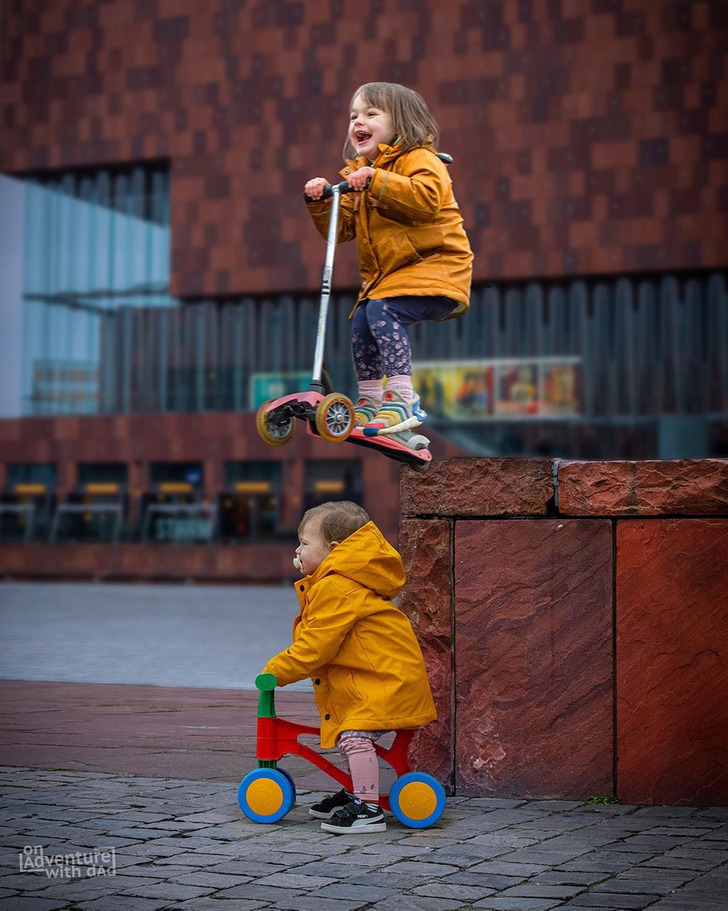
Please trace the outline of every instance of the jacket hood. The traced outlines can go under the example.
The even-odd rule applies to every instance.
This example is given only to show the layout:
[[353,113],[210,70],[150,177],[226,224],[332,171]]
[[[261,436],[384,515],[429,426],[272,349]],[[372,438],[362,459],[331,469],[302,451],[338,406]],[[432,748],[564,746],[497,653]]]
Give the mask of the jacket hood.
[[369,522],[336,546],[319,566],[310,579],[312,584],[329,574],[334,573],[372,590],[390,600],[398,594],[405,582],[405,575],[401,557],[397,551],[384,537],[381,532],[373,522]]

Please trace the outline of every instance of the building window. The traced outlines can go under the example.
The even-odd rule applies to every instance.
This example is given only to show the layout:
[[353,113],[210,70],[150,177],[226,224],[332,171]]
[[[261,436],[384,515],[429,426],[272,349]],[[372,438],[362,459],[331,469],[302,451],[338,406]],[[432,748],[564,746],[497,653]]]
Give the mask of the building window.
[[71,171],[33,176],[26,183],[24,268],[22,368],[23,413],[29,414],[73,414],[134,410],[134,390],[149,380],[130,360],[116,367],[115,359],[123,334],[129,332],[128,316],[137,309],[165,307],[173,303],[168,294],[170,269],[169,180],[166,166],[133,166],[124,168]]
[[155,462],[150,465],[150,490],[143,494],[141,502],[142,529],[141,536],[143,541],[162,543],[204,543],[212,541],[217,534],[218,522],[218,503],[203,503],[202,496],[203,470],[200,462]]
[[305,479],[304,506],[306,510],[328,501],[350,500],[363,506],[363,488],[361,472],[361,462],[354,460],[338,461],[308,461],[305,466]]
[[225,466],[225,491],[220,497],[220,526],[221,536],[224,540],[237,541],[275,541],[279,534],[282,488],[281,463],[268,461],[249,462],[231,461]]
[[29,542],[46,538],[51,528],[55,500],[56,466],[50,463],[10,463],[7,467],[7,487],[0,495],[0,540],[7,542]]
[[96,542],[117,543],[121,538],[128,512],[128,466],[124,463],[80,463],[78,467],[76,489],[68,494],[64,502],[57,507],[52,526],[51,541]]

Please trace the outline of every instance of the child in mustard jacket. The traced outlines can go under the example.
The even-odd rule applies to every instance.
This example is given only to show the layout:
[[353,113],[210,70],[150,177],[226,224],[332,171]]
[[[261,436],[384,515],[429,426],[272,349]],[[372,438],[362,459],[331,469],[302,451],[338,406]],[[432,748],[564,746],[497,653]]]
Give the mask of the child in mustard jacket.
[[264,670],[276,676],[279,687],[311,677],[321,718],[321,747],[339,746],[343,769],[352,776],[352,794],[344,789],[312,806],[308,814],[321,820],[323,830],[339,834],[385,831],[384,813],[377,802],[379,793],[379,766],[373,743],[390,730],[416,728],[437,718],[421,650],[408,619],[391,601],[406,581],[401,559],[363,509],[350,501],[325,503],[306,512],[298,529],[299,542],[294,563],[305,576],[295,585],[301,607],[293,625],[293,645],[269,660]]
[[[412,384],[412,359],[407,327],[420,321],[449,319],[465,313],[469,306],[473,257],[446,165],[436,151],[439,128],[419,93],[396,83],[376,83],[363,84],[352,97],[347,141],[344,148],[346,167],[340,172],[356,192],[342,196],[337,243],[356,239],[362,286],[352,318],[352,350],[358,389],[354,420],[367,436],[388,435],[413,449],[429,443],[426,437],[413,438],[413,431],[426,417]],[[309,198],[308,209],[318,230],[327,238],[330,201],[321,199],[327,178],[317,177],[306,182],[303,193]]]

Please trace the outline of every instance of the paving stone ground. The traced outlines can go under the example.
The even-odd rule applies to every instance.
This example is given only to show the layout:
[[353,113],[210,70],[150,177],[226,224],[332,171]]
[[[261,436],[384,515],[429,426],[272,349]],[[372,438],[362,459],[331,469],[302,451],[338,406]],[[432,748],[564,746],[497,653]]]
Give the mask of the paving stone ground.
[[[445,911],[476,908],[488,911],[584,911],[656,908],[662,911],[726,911],[728,907],[728,808],[638,807],[549,801],[449,798],[442,819],[429,830],[406,829],[390,817],[386,833],[343,837],[324,833],[306,811],[331,780],[300,758],[285,759],[298,788],[298,803],[278,825],[260,826],[245,819],[237,804],[237,783],[255,764],[255,692],[247,689],[269,655],[289,642],[293,597],[291,591],[204,587],[0,585],[0,747],[0,911],[163,911],[254,911],[265,908],[298,911],[391,911]],[[280,693],[279,714],[304,724],[317,722],[310,692]]]
[[247,820],[239,810],[235,783],[227,782],[3,767],[0,771],[0,910],[157,911],[168,909],[252,911],[265,908],[298,911],[354,911],[358,909],[440,911],[476,908],[485,911],[512,911],[658,909],[665,911],[724,911],[728,905],[728,808],[639,807],[554,801],[448,798],[445,813],[434,827],[424,830],[407,829],[390,816],[386,833],[342,837],[322,832],[306,810],[321,792],[299,792],[297,806],[278,824],[262,826]]

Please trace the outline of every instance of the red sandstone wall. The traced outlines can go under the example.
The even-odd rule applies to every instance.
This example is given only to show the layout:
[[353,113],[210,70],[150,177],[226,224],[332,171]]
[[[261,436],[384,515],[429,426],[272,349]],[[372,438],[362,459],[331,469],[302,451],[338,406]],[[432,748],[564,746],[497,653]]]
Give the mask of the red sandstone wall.
[[438,704],[439,721],[423,730],[414,744],[418,763],[447,782],[454,793],[478,796],[579,798],[613,794],[628,803],[728,804],[728,516],[728,461],[670,462],[540,462],[516,459],[462,459],[435,463],[425,479],[409,471],[403,475],[401,545],[410,576],[401,604],[412,619],[422,642]]
[[[723,0],[668,0],[485,2],[470,0],[362,3],[348,0],[226,2],[189,0],[9,2],[2,4],[2,117],[0,169],[16,172],[155,159],[169,159],[172,177],[173,294],[186,296],[315,289],[320,281],[321,242],[303,210],[300,195],[303,181],[314,174],[336,175],[352,91],[363,81],[381,80],[406,82],[425,96],[442,125],[442,147],[456,156],[452,171],[474,252],[477,280],[724,266],[728,180],[728,84],[725,73],[728,8]],[[350,251],[336,265],[340,286],[360,283]]]

